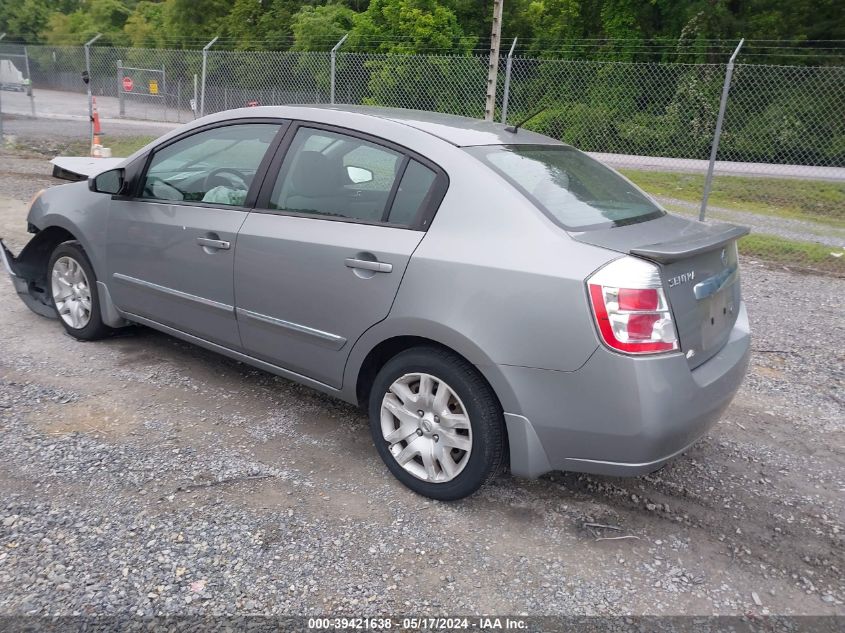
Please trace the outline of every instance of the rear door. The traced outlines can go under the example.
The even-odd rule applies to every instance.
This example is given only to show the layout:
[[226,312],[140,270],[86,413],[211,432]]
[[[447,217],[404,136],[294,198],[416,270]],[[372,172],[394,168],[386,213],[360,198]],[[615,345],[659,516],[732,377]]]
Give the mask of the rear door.
[[230,348],[241,348],[234,308],[234,253],[238,232],[257,193],[263,162],[282,127],[282,123],[263,120],[217,126],[199,131],[154,150],[132,198],[113,200],[109,212],[107,260],[110,292],[117,306],[126,312],[158,322]]
[[240,231],[235,266],[237,313],[244,348],[252,355],[336,388],[341,385],[344,363],[353,344],[364,331],[387,316],[412,253],[422,239],[427,222],[445,192],[445,175],[430,163],[388,143],[345,130],[301,124],[291,131],[268,174],[255,211],[249,215]]

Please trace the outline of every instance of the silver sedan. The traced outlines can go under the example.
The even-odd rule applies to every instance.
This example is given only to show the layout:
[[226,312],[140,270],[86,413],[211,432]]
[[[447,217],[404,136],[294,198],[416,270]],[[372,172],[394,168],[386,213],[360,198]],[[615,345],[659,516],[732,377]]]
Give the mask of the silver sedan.
[[390,471],[413,491],[438,499],[464,498],[507,467],[514,475],[532,477],[557,469],[629,476],[652,471],[684,451],[715,423],[741,383],[749,357],[749,329],[739,283],[736,240],[747,231],[731,225],[707,225],[670,215],[627,179],[566,144],[522,129],[453,116],[402,110],[338,107],[266,107],[228,111],[200,119],[167,134],[128,158],[113,162],[56,160],[55,175],[81,181],[51,188],[34,199],[27,219],[34,239],[16,257],[3,246],[0,251],[20,297],[38,314],[56,318],[72,337],[90,341],[134,323],[148,326],[367,408],[375,446]]

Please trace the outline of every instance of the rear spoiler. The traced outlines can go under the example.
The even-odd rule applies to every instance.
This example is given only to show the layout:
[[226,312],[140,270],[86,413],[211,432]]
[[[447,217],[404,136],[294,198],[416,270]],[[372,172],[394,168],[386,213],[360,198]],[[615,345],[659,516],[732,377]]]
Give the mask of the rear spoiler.
[[72,182],[86,180],[91,177],[116,167],[124,161],[124,158],[103,158],[81,157],[60,157],[53,158],[50,162],[53,166],[53,170],[52,175],[58,179],[67,180]]
[[750,228],[729,224],[704,225],[696,225],[696,231],[691,235],[663,242],[638,247],[630,250],[629,253],[662,263],[669,263],[716,249],[730,242],[738,239],[750,233]]

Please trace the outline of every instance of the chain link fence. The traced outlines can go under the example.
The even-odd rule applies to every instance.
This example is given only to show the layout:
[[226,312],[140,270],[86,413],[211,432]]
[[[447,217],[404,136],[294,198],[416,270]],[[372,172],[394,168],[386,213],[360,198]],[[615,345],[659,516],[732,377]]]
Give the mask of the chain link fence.
[[486,90],[487,56],[402,55],[339,53],[337,63],[336,102],[360,105],[375,105],[435,111],[477,118],[483,117]]
[[[35,106],[33,98],[32,81],[27,46],[7,46],[0,48],[0,112],[2,112],[2,93],[8,93],[7,101],[11,99],[18,103],[22,103],[26,100],[30,116],[35,116]],[[0,119],[0,136],[3,132],[2,122]]]
[[[526,126],[605,157],[617,167],[673,167],[702,172],[712,144],[726,66],[722,64],[635,63],[523,58],[512,58],[506,119],[512,124],[542,109]],[[730,90],[718,161],[754,164],[767,174],[833,177],[837,174],[817,168],[845,168],[845,67],[779,66],[737,64]],[[446,112],[473,117],[483,117],[487,56],[386,55],[338,52],[336,63],[336,102],[351,104],[369,104]],[[90,50],[91,91],[96,97],[122,99],[124,103],[117,116],[182,123],[197,115],[202,91],[203,52],[195,50],[160,50],[92,46]],[[241,52],[208,50],[204,113],[254,105],[330,102],[331,75],[330,52]],[[84,47],[67,47],[0,45],[0,60],[21,73],[22,81],[38,89],[85,94],[81,74],[86,69]],[[497,89],[497,118],[503,105],[508,62],[502,58]],[[21,89],[1,80],[7,91]]]
[[725,70],[725,65],[658,64],[530,59],[513,58],[508,115],[509,122],[514,122],[539,112],[528,124],[529,128],[565,141],[585,151],[605,154],[617,166],[644,167],[643,157],[659,157],[673,159],[707,160],[713,137]]
[[330,54],[321,52],[284,52],[274,51],[264,52],[214,51],[207,52],[207,63],[204,110],[206,114],[228,109],[244,107],[296,103],[317,104],[330,102]]
[[720,142],[719,159],[725,161],[756,163],[765,166],[772,175],[783,171],[782,165],[793,165],[795,174],[808,177],[825,175],[824,167],[845,168],[845,67],[761,66],[737,65],[732,80],[725,123]]
[[[333,65],[331,52],[262,52],[135,49],[93,46],[90,50],[90,81],[101,116],[180,122],[229,108],[294,103],[330,103],[333,95],[337,103],[401,107],[483,118],[488,56],[396,55],[336,52]],[[524,126],[570,143],[619,169],[674,212],[698,216],[728,64],[638,63],[509,57],[500,59],[496,117],[513,124],[531,117]],[[843,257],[828,266],[830,253],[842,253],[845,235],[845,66],[786,66],[735,64],[718,149],[707,216],[746,224],[773,238],[813,245],[813,255],[794,255],[811,267],[831,267],[845,274]],[[24,67],[36,98],[13,112],[25,113],[48,107],[48,95],[61,104],[62,112],[87,116],[87,103],[75,97],[86,93],[80,74],[86,69],[84,47],[16,46],[0,45],[0,64],[9,59],[17,68]],[[781,243],[756,244],[762,257],[789,249]],[[4,89],[2,107],[17,97]]]

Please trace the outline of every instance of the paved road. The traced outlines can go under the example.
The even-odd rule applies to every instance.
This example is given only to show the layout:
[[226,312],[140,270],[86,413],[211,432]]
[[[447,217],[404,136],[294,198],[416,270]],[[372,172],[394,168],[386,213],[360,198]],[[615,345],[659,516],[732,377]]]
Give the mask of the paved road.
[[[80,343],[68,337],[55,322],[33,315],[17,300],[8,281],[0,278],[0,579],[0,614],[97,614],[342,613],[679,614],[844,614],[845,420],[842,397],[842,281],[745,265],[744,290],[755,332],[755,350],[748,379],[719,425],[689,452],[652,476],[622,479],[555,473],[535,482],[504,477],[465,502],[432,503],[402,488],[379,462],[361,411],[288,382],[141,327],[100,343]],[[44,160],[0,155],[0,231],[17,251],[25,242],[25,202],[34,190],[51,184]]]
[[[809,179],[837,181],[845,181],[845,168],[795,165],[779,165],[760,163],[716,161],[714,174],[720,175]],[[615,168],[638,169],[656,171],[707,173],[709,161],[701,160],[600,153],[594,152],[589,155]]]
[[[34,90],[34,109],[38,118],[63,120],[88,119],[88,108],[87,93],[82,93],[48,90]],[[148,96],[128,95],[124,101],[125,118],[131,120],[179,123],[183,123],[193,119],[192,113],[186,109],[166,108],[161,100]],[[4,91],[1,96],[3,113],[25,116],[30,116],[32,107],[29,97],[23,93]],[[103,120],[120,118],[119,100],[115,97],[95,96],[99,115]]]
[[[87,117],[76,117],[63,119],[51,118],[32,118],[15,115],[4,119],[3,125],[5,137],[15,137],[26,142],[31,141],[60,141],[65,142],[87,139],[89,132],[89,123]],[[116,119],[103,119],[102,126],[106,146],[110,138],[117,137],[148,136],[157,137],[175,128],[178,124],[172,124],[159,122]]]

